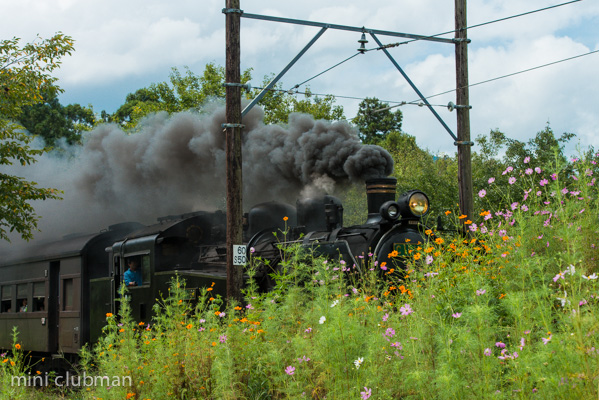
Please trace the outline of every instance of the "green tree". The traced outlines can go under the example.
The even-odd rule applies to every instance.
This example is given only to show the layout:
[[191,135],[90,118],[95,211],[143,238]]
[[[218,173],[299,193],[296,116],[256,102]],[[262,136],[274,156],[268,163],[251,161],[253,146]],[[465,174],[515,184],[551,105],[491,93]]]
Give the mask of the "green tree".
[[[176,68],[172,69],[169,82],[164,82],[153,84],[146,88],[142,88],[131,94],[127,95],[125,103],[112,116],[102,111],[102,119],[106,122],[117,122],[126,129],[134,128],[141,118],[151,113],[162,111],[173,113],[192,109],[201,110],[202,106],[210,99],[225,99],[225,68],[209,62],[201,76],[195,74],[187,68],[183,74]],[[268,124],[275,123],[287,123],[289,113],[298,112],[310,114],[319,119],[336,120],[345,119],[342,106],[334,106],[335,100],[333,96],[318,97],[307,92],[304,99],[297,99],[292,95],[281,90],[279,85],[276,89],[268,92],[258,104],[265,110],[264,122]],[[251,69],[246,69],[241,76],[241,83],[245,84],[251,80]],[[260,89],[254,89],[245,94],[247,100],[259,95]],[[265,77],[264,85],[268,84],[268,77]]]
[[[112,115],[102,113],[103,120],[107,122],[115,122],[120,124],[126,129],[134,128],[141,118],[149,114],[161,111],[173,113],[195,109],[200,109],[210,98],[225,98],[225,87],[221,84],[225,83],[225,69],[212,63],[208,63],[201,77],[195,74],[186,67],[183,75],[177,68],[173,68],[169,78],[169,82],[163,82],[152,84],[148,87],[139,89],[134,93],[127,95],[125,103]],[[249,68],[241,75],[241,83],[247,83],[251,78]]]
[[[46,151],[32,148],[30,144],[33,139],[17,122],[23,109],[43,101],[42,89],[53,84],[58,79],[51,76],[52,71],[59,67],[62,57],[73,52],[73,39],[61,33],[58,33],[50,39],[37,38],[32,42],[21,46],[19,38],[0,41],[0,165],[11,165],[15,163],[26,165],[36,162],[36,157]],[[39,188],[36,183],[28,181],[21,177],[0,173],[0,240],[9,240],[8,233],[15,231],[24,239],[28,240],[33,237],[33,232],[37,227],[38,217],[30,202],[35,200],[58,199],[60,191],[50,188]]]
[[358,112],[356,116],[352,121],[358,128],[360,137],[364,143],[371,144],[375,144],[381,140],[384,140],[391,131],[401,131],[402,118],[402,114],[400,110],[393,112],[387,108],[390,104],[382,102],[376,98],[367,98],[360,103]]
[[80,143],[82,132],[91,130],[94,126],[95,120],[93,109],[76,104],[72,104],[65,106],[61,105],[58,99],[56,87],[50,86],[42,91],[43,102],[28,106],[23,108],[19,121],[27,130],[31,134],[42,137],[48,146],[54,146],[59,138],[65,138],[68,144],[73,144]]
[[[306,90],[303,99],[298,99],[296,94],[292,94],[282,90],[282,85],[278,84],[264,96],[258,104],[264,109],[265,113],[264,122],[267,124],[283,124],[287,123],[289,114],[294,113],[303,113],[312,115],[316,119],[321,119],[335,121],[345,119],[342,106],[335,105],[335,97],[331,95],[327,95],[323,97],[311,94],[310,88]],[[273,77],[264,77],[263,86],[266,86]],[[254,89],[253,96],[257,96],[261,89]]]

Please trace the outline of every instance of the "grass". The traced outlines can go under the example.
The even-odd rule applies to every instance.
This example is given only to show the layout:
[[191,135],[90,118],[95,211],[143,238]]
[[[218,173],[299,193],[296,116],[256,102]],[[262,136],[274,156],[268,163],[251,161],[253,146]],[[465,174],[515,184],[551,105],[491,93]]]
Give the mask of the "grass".
[[[351,266],[307,256],[297,249],[283,249],[282,271],[276,278],[279,284],[275,291],[260,295],[253,284],[247,288],[244,304],[226,304],[205,287],[198,302],[190,300],[182,282],[174,281],[168,298],[156,305],[157,317],[151,321],[132,321],[126,301],[122,304],[120,316],[107,315],[107,326],[100,342],[82,353],[81,374],[131,377],[131,386],[92,386],[73,392],[34,391],[41,398],[52,395],[86,399],[441,399],[587,399],[599,397],[598,240],[598,209],[594,159],[574,161],[574,175],[564,176],[559,166],[548,172],[531,168],[505,171],[509,186],[492,183],[479,191],[480,201],[491,191],[504,191],[505,209],[484,209],[476,216],[449,215],[456,225],[469,227],[470,236],[451,238],[430,230],[427,242],[412,250],[406,274],[400,274],[364,255],[361,275]],[[17,367],[24,368],[23,355],[16,347],[11,354],[3,354],[0,375],[4,388]],[[521,200],[516,203],[509,198],[516,192]]]

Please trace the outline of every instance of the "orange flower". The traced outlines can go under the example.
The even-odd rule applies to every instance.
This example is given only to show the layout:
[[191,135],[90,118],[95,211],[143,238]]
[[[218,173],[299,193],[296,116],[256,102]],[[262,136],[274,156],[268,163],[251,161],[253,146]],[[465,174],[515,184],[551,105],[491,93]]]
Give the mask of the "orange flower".
[[106,313],[106,318],[110,318],[114,316],[113,315],[112,313]]
[[462,219],[468,218],[467,217],[467,215],[461,215],[457,218]]
[[472,224],[472,221],[471,220],[468,220],[463,223],[467,225]]
[[135,396],[135,393],[127,393],[126,398],[127,399],[129,399]]
[[445,211],[445,215],[448,215],[452,212],[448,210],[449,211]]
[[138,325],[141,326],[145,325],[146,324],[142,321],[143,322],[139,322]]
[[500,299],[504,298],[506,295],[507,294],[501,294],[499,298]]
[[211,291],[214,289],[211,287],[206,289],[208,290],[206,291]]
[[21,349],[21,345],[17,343],[16,345],[15,343],[15,347],[18,351],[19,350]]
[[439,245],[444,243],[444,239],[442,238],[436,238],[435,241],[435,243]]
[[193,326],[191,323],[186,326],[186,327],[188,330],[192,328]]
[[421,258],[421,254],[420,253],[416,253],[414,256],[414,260],[419,260]]
[[218,344],[216,342],[212,342],[212,346],[216,346]]
[[239,306],[236,306],[234,309],[238,311],[242,310],[243,309]]
[[282,218],[284,219],[282,220],[287,221],[288,219],[288,217],[286,216]]
[[430,235],[432,234],[432,230],[430,229],[426,230],[425,229],[425,233],[426,235]]

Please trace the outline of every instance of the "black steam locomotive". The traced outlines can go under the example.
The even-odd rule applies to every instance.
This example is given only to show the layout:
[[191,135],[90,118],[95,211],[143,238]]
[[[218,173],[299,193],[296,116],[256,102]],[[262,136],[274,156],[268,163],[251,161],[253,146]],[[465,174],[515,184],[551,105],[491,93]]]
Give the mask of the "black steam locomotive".
[[[0,348],[11,348],[11,331],[16,326],[19,332],[19,340],[25,350],[47,354],[76,354],[84,344],[98,340],[107,313],[116,313],[118,293],[129,260],[136,260],[141,270],[142,284],[129,288],[133,317],[140,321],[149,321],[154,300],[166,292],[170,281],[177,275],[184,279],[191,292],[198,288],[213,285],[215,292],[225,294],[226,280],[225,213],[218,212],[198,212],[161,218],[156,225],[146,226],[136,223],[123,223],[111,226],[106,231],[87,235],[71,235],[54,242],[34,246],[25,253],[6,255],[0,262]],[[281,237],[272,233],[285,231],[284,243],[298,243],[320,254],[343,259],[347,264],[359,266],[358,258],[372,253],[379,262],[394,263],[387,257],[389,253],[407,254],[408,247],[423,241],[423,227],[419,219],[429,211],[428,197],[420,191],[409,191],[396,200],[396,178],[381,178],[367,181],[368,217],[363,225],[343,227],[343,206],[337,198],[330,196],[300,200],[296,206],[275,202],[262,203],[253,207],[244,217],[244,240],[252,256],[270,260],[270,268],[276,267]],[[265,291],[272,285],[268,270],[262,270],[260,278]]]

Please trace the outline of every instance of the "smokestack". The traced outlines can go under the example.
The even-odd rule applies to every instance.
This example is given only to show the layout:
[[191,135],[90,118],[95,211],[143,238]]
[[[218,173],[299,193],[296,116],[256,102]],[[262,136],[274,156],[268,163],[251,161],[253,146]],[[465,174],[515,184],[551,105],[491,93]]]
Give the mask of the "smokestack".
[[367,201],[368,209],[368,217],[366,223],[379,223],[382,218],[380,214],[380,209],[383,204],[388,201],[396,201],[396,187],[397,179],[392,177],[387,177],[381,178],[370,179],[366,181]]

